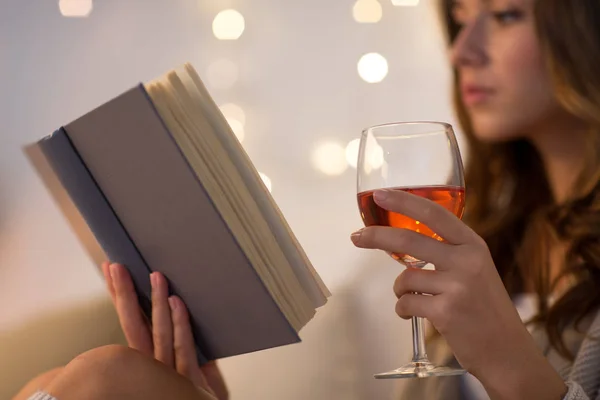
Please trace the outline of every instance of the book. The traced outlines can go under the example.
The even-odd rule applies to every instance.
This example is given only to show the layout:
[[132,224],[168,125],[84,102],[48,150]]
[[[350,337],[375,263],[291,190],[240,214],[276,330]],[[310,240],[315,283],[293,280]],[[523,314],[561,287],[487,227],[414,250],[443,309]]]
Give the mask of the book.
[[151,293],[149,274],[158,270],[166,276],[172,293],[180,296],[188,307],[199,361],[203,362],[300,342],[299,332],[325,303],[331,294],[313,267],[253,164],[193,67],[187,63],[147,83],[141,83],[24,148],[27,156],[90,256],[98,264],[105,260],[121,263],[130,271],[144,314],[151,318]]

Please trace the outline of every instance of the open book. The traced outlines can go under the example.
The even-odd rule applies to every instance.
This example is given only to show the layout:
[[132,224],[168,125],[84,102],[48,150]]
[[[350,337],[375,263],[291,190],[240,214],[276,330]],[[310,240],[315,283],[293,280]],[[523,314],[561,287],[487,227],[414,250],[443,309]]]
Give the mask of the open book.
[[26,148],[26,153],[95,262],[107,260],[124,264],[131,273],[144,313],[151,315],[149,272],[160,271],[167,277],[172,293],[181,297],[189,309],[200,362],[299,342],[298,332],[313,318],[317,309],[325,304],[330,294],[309,261],[249,158],[193,68],[186,64],[148,83],[136,86]]

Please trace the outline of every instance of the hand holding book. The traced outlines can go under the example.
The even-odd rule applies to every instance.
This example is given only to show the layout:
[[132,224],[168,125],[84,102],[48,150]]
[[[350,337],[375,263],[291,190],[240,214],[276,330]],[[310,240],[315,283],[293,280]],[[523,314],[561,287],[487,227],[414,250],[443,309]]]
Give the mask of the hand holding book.
[[155,272],[150,275],[152,290],[152,323],[146,319],[142,310],[129,272],[122,265],[105,262],[101,266],[106,281],[107,287],[118,314],[120,323],[128,343],[130,347],[143,353],[174,369],[180,374],[189,379],[206,397],[202,398],[223,400],[228,399],[228,391],[216,362],[209,362],[201,366],[198,364],[192,331],[186,306],[178,296],[169,296],[166,278],[161,273]]

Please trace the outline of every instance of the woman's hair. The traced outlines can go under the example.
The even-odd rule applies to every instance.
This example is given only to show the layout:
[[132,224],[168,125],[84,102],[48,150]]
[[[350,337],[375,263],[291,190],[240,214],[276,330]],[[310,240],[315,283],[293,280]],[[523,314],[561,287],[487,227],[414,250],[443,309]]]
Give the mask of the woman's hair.
[[[579,326],[583,319],[600,306],[600,5],[597,0],[537,0],[535,6],[535,22],[540,43],[551,78],[556,99],[565,110],[587,122],[590,128],[584,169],[567,201],[559,205],[555,204],[542,161],[535,148],[526,139],[502,143],[484,143],[476,139],[456,84],[454,88],[454,100],[458,118],[467,140],[469,161],[466,168],[467,202],[465,221],[485,239],[508,292],[512,295],[525,291],[525,281],[534,283],[534,288],[540,302],[540,311],[534,322],[543,324],[553,347],[563,356],[572,359],[573,355],[564,343],[562,332],[569,325]],[[550,281],[550,249],[561,242],[569,245],[559,278]],[[443,0],[442,12],[450,44],[458,34],[461,28],[452,19],[452,0]],[[574,284],[550,306],[548,300],[558,280],[562,277],[573,279]]]

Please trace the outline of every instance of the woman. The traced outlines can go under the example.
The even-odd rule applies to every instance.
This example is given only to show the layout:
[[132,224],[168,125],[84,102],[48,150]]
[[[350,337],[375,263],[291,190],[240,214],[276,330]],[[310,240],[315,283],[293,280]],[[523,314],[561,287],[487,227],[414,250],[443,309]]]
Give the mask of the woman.
[[[493,398],[560,398],[561,385],[557,375],[570,384],[570,399],[585,391],[590,399],[600,398],[600,344],[593,337],[600,337],[600,319],[597,315],[600,299],[600,158],[600,7],[598,1],[530,0],[491,1],[463,0],[443,2],[444,19],[452,46],[451,60],[455,70],[455,98],[460,120],[469,142],[469,161],[467,171],[468,206],[465,220],[479,236],[471,237],[457,222],[440,225],[456,238],[446,237],[455,246],[442,246],[421,239],[410,244],[411,237],[399,231],[385,235],[379,230],[360,240],[365,246],[420,251],[431,260],[438,257],[437,272],[407,270],[396,282],[397,310],[401,316],[415,315],[428,316],[463,366],[479,379],[486,391],[481,392],[471,378],[447,378],[410,381],[405,398],[486,398],[486,393]],[[528,326],[533,336],[528,335],[509,301],[509,297],[526,319],[526,313],[535,316]],[[439,363],[450,361],[441,337],[433,343]],[[431,293],[433,297],[408,295],[411,291]],[[382,239],[370,239],[378,233]]]
[[[456,96],[460,119],[470,145],[467,173],[468,207],[465,219],[470,227],[431,202],[406,193],[378,192],[377,201],[381,206],[422,221],[447,240],[445,244],[405,230],[373,226],[351,234],[357,247],[407,253],[436,264],[436,271],[406,269],[393,285],[398,298],[396,312],[402,317],[425,316],[440,334],[436,339],[476,378],[432,378],[410,381],[406,398],[477,398],[477,383],[492,399],[600,399],[600,340],[600,320],[597,316],[600,300],[600,137],[600,3],[596,0],[462,0],[443,2],[452,48],[452,60],[456,74]],[[183,304],[177,299],[172,300],[174,307],[168,308],[163,277],[155,275],[154,324],[151,330],[142,319],[126,272],[117,265],[106,275],[129,343],[136,351],[117,348],[99,349],[81,356],[51,379],[47,390],[61,400],[106,398],[151,399],[168,392],[168,398],[193,399],[226,398],[226,390],[215,366],[199,369],[192,356],[192,344]],[[520,295],[536,298],[533,321],[525,326],[517,310]],[[188,378],[177,377],[173,370]]]
[[[597,315],[600,302],[600,188],[600,58],[600,3],[590,0],[443,1],[443,15],[452,47],[451,60],[455,70],[455,97],[460,121],[469,143],[469,162],[467,168],[467,212],[464,219],[477,234],[460,255],[461,239],[457,237],[452,250],[419,242],[428,257],[439,256],[438,272],[406,271],[396,282],[399,315],[425,315],[442,335],[432,343],[438,363],[450,362],[447,344],[461,364],[482,382],[485,392],[470,378],[440,378],[410,381],[405,398],[449,399],[460,398],[504,398],[560,398],[559,374],[572,391],[567,398],[600,398],[600,345],[593,337],[600,337],[600,319]],[[529,338],[509,302],[509,296],[523,316],[532,315]],[[403,242],[397,231],[398,238],[386,235],[391,244],[369,243],[374,248]],[[404,295],[413,291],[436,294],[430,298]],[[457,222],[443,228],[460,227]]]

